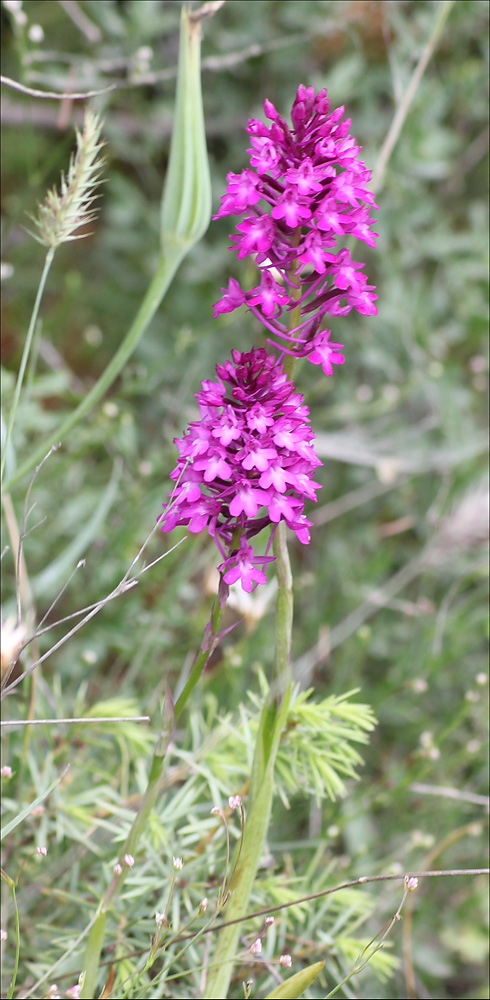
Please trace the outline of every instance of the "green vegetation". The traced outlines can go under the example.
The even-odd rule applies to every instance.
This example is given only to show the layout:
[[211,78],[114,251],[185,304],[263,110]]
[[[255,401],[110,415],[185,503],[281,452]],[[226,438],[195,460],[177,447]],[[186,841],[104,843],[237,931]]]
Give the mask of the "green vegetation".
[[[487,878],[483,875],[427,877],[406,894],[402,878],[335,887],[369,876],[484,867],[487,862],[487,657],[488,623],[487,346],[488,4],[483,0],[378,2],[369,0],[228,0],[203,21],[202,87],[214,213],[230,172],[247,166],[247,119],[260,116],[266,96],[287,117],[299,83],[328,88],[333,107],[343,104],[377,182],[379,248],[363,252],[370,280],[377,286],[379,315],[332,318],[333,337],[345,344],[346,363],[327,379],[318,367],[299,362],[295,376],[309,406],[322,466],[310,546],[288,541],[294,581],[293,691],[276,758],[271,822],[246,911],[256,916],[241,924],[228,997],[392,997],[485,998],[488,945]],[[206,207],[162,302],[107,392],[66,434],[29,484],[33,467],[115,358],[161,262],[161,202],[172,133],[181,5],[177,0],[87,0],[73,4],[28,0],[1,5],[3,73],[26,88],[57,93],[99,91],[89,102],[103,120],[103,184],[84,238],[60,245],[51,263],[5,459],[2,618],[14,623],[20,601],[23,642],[38,630],[4,685],[2,748],[3,777],[2,996],[74,996],[90,930],[142,802],[163,720],[165,746],[173,725],[165,692],[180,693],[190,674],[216,594],[216,550],[208,535],[154,530],[177,457],[173,441],[198,414],[194,394],[232,349],[264,344],[263,330],[245,309],[213,319],[213,305],[231,274],[246,285],[248,264],[227,250],[234,220],[215,220],[194,247]],[[241,844],[241,814],[226,803],[240,794],[247,815],[249,783],[267,764],[254,758],[274,664],[274,573],[250,596],[239,592],[223,613],[224,635],[176,722],[156,796],[107,916],[96,994],[118,998],[199,998],[205,994],[204,967],[221,960],[216,945]],[[3,326],[2,413],[6,428],[43,266],[43,250],[27,231],[48,191],[67,173],[86,102],[40,98],[5,85],[3,115]],[[428,60],[391,151],[385,141],[424,51]],[[12,720],[104,720],[12,726]],[[103,603],[79,630],[80,611]],[[291,954],[291,970],[278,960]]]

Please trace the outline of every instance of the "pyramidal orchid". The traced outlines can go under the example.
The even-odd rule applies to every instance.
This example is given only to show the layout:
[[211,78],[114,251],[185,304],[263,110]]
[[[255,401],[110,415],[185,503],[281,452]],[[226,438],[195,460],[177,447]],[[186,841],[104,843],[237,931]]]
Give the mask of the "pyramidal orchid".
[[300,85],[291,111],[292,129],[268,99],[263,106],[271,125],[255,119],[249,120],[248,131],[251,137],[250,167],[227,175],[227,190],[215,219],[232,214],[244,217],[237,223],[232,246],[240,259],[252,254],[259,272],[257,285],[245,292],[233,277],[214,308],[215,317],[245,304],[268,330],[268,343],[283,352],[306,357],[314,364],[321,364],[326,375],[331,375],[335,364],[343,364],[343,345],[330,340],[328,317],[345,315],[354,309],[365,315],[376,314],[374,286],[369,285],[361,262],[352,259],[350,249],[338,245],[347,237],[353,237],[374,247],[377,234],[372,231],[371,208],[377,208],[368,187],[371,173],[359,157],[361,149],[349,133],[351,121],[343,118],[344,107],[331,110],[326,88],[315,94],[314,88]]
[[205,380],[197,395],[201,418],[191,423],[184,437],[175,439],[179,454],[178,462],[171,475],[177,482],[160,518],[162,530],[168,533],[177,525],[186,525],[193,534],[206,528],[224,557],[219,569],[227,585],[240,579],[243,589],[249,592],[259,583],[267,583],[263,566],[274,556],[255,554],[250,540],[265,527],[284,521],[302,543],[308,543],[310,522],[303,513],[306,499],[315,500],[315,492],[320,486],[311,478],[320,463],[313,446],[314,434],[309,425],[309,413],[302,396],[285,373],[279,360],[261,347],[247,352],[232,351],[232,360],[216,366],[217,382]]
[[[218,382],[204,381],[197,396],[202,419],[191,423],[184,437],[175,439],[180,456],[171,476],[177,482],[160,518],[163,532],[184,524],[195,534],[206,528],[217,544],[223,559],[219,569],[226,586],[239,580],[248,593],[266,581],[265,565],[274,558],[268,554],[276,526],[283,521],[303,543],[308,543],[310,523],[303,512],[306,500],[315,500],[314,472],[320,463],[313,446],[314,435],[309,425],[309,411],[289,376],[294,361],[283,356],[306,357],[330,376],[335,365],[344,363],[343,345],[332,340],[327,318],[343,316],[353,309],[365,315],[376,314],[376,295],[359,261],[352,259],[350,249],[342,244],[348,236],[375,246],[371,209],[377,207],[367,185],[372,175],[359,157],[360,148],[349,134],[350,120],[343,118],[344,107],[331,110],[326,91],[300,85],[291,111],[292,129],[267,99],[264,106],[270,125],[255,119],[249,120],[250,167],[227,176],[228,185],[216,218],[233,214],[241,216],[232,239],[239,260],[251,255],[258,269],[257,283],[246,292],[233,277],[214,308],[214,317],[246,305],[267,329],[267,343],[280,352],[278,356],[260,347],[247,352],[232,351],[233,360],[216,366]],[[250,541],[267,525],[273,528],[265,555],[256,554]]]

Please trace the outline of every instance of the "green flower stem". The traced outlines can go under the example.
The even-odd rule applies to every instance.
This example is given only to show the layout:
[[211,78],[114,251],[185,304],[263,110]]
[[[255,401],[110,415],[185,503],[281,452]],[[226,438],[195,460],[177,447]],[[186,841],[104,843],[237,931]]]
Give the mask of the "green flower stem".
[[[186,251],[182,249],[179,255],[169,257],[161,256],[157,269],[137,314],[123,341],[98,380],[76,409],[64,421],[30,456],[13,474],[8,484],[9,489],[39,463],[53,444],[63,441],[80,421],[103,396],[115,380],[134,351],[160,304]],[[6,448],[4,448],[4,461],[6,454]]]
[[121,873],[115,875],[102,900],[97,914],[88,936],[83,965],[83,981],[80,995],[82,1000],[93,1000],[100,963],[100,957],[104,940],[107,915],[118,895],[130,869],[124,862],[125,855],[136,855],[140,837],[148,825],[149,817],[157,798],[169,743],[172,737],[176,718],[181,714],[192,691],[196,685],[209,658],[219,641],[219,632],[224,613],[224,608],[217,597],[211,619],[212,634],[210,641],[206,636],[186,684],[174,707],[169,694],[164,706],[162,729],[153,757],[147,788],[143,796],[140,808],[135,818],[120,854]]
[[220,606],[219,598],[217,599],[213,609],[211,620],[212,626],[212,639],[211,643],[207,648],[203,648],[204,643],[195,661],[188,679],[184,687],[175,704],[175,719],[179,717],[186,704],[189,697],[201,676],[206,664],[219,641],[219,633],[224,614],[224,607]]
[[291,646],[293,611],[292,575],[287,544],[286,529],[285,521],[280,520],[273,538],[273,551],[276,558],[276,571],[278,582],[278,589],[276,605],[276,637],[275,660],[275,680],[279,688],[279,693],[283,692],[292,680],[291,655]]
[[[182,260],[207,229],[211,214],[211,185],[204,124],[200,72],[200,23],[194,20],[184,5],[181,16],[180,41],[175,113],[167,174],[162,204],[161,253],[156,272],[135,318],[123,341],[97,382],[75,410],[61,425],[13,474],[8,485],[9,488],[37,465],[54,443],[63,441],[78,423],[103,396],[119,374],[136,347],[158,308]],[[49,268],[45,267],[42,281],[45,282]],[[35,321],[30,322],[33,330]]]
[[[47,253],[36,296],[25,342],[18,377],[16,383],[12,405],[8,420],[5,440],[2,445],[2,452],[0,476],[0,481],[3,482],[6,460],[12,432],[25,374],[34,336],[41,303],[50,269],[54,258],[54,249],[50,248]],[[29,469],[35,465],[38,459],[42,458],[49,448],[49,444],[45,449],[44,445],[42,451]]]
[[[276,572],[278,583],[278,590],[276,606],[276,640],[275,663],[275,679],[280,691],[284,691],[292,679],[290,658],[293,612],[292,574],[287,544],[286,525],[281,519],[274,533],[273,549],[276,560]],[[302,293],[300,283],[295,281],[296,270],[300,270],[302,265],[293,261],[289,276],[292,297],[297,301]],[[289,330],[293,330],[299,325],[301,318],[301,311],[299,303],[290,311]],[[293,378],[296,358],[291,355],[286,355],[282,366],[289,378]],[[297,227],[293,237],[293,246],[298,246],[302,228]]]
[[[273,542],[278,588],[276,607],[276,642],[274,672],[274,684],[263,707],[255,749],[248,800],[249,813],[244,830],[241,856],[235,855],[233,875],[229,884],[230,899],[226,907],[226,921],[238,920],[245,915],[268,830],[274,793],[274,766],[281,736],[287,718],[292,680],[291,659],[291,645],[293,614],[292,576],[287,544],[285,522],[281,521],[275,530]],[[204,1000],[220,1000],[227,995],[239,939],[240,924],[224,928],[219,937],[215,952],[215,962],[210,967]],[[295,357],[287,355],[282,365],[289,378],[293,377]],[[290,313],[289,328],[293,329],[300,323],[300,308],[298,304]],[[293,282],[297,263],[293,263],[290,276],[295,298],[299,298],[301,291]],[[301,230],[298,226],[293,239],[293,246],[298,244]]]
[[92,1000],[96,996],[95,989],[100,960],[100,956],[104,939],[107,916],[107,911],[101,911],[93,923],[88,936],[80,981],[81,983],[80,997],[83,1000]]
[[151,811],[156,801],[168,746],[173,732],[173,712],[168,697],[165,705],[162,729],[155,749],[146,790],[139,810],[135,818],[120,854],[121,871],[120,875],[115,875],[99,907],[99,911],[89,933],[84,958],[82,974],[83,978],[80,996],[82,1000],[93,1000],[100,963],[100,956],[104,939],[106,922],[108,913],[119,893],[130,869],[124,862],[125,855],[135,855],[141,835],[147,827]]
[[[290,688],[288,688],[280,705],[268,699],[262,712],[257,739],[249,799],[250,809],[245,825],[240,855],[238,846],[232,864],[233,873],[229,885],[230,898],[226,905],[226,922],[241,919],[246,913],[269,825],[274,789],[274,767],[281,736],[287,719],[290,700]],[[219,936],[215,951],[213,964],[209,966],[204,1000],[223,1000],[227,995],[241,930],[241,923],[224,927]]]
[[16,897],[16,888],[20,872],[14,881],[2,868],[1,873],[1,878],[7,884],[11,891],[14,910],[15,922],[16,944],[16,949],[13,974],[11,982],[7,996],[7,1000],[11,1000],[14,992],[18,972],[20,953],[20,926],[19,915]]

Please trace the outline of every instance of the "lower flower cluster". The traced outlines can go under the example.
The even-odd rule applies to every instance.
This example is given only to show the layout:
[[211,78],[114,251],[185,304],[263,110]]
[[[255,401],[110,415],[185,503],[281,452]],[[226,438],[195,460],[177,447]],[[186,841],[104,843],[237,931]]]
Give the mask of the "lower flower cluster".
[[194,534],[206,528],[224,557],[219,569],[228,585],[241,579],[243,589],[250,592],[256,584],[267,582],[263,566],[274,557],[255,554],[249,540],[268,525],[284,521],[302,543],[308,543],[310,522],[303,513],[306,499],[316,500],[315,492],[320,486],[312,477],[320,463],[313,446],[314,434],[309,425],[309,412],[304,400],[284,371],[281,363],[263,349],[254,349],[249,352],[232,351],[232,360],[216,366],[218,381],[204,380],[197,396],[202,419],[191,423],[184,437],[174,439],[180,456],[171,476],[177,482],[160,518],[162,530],[168,532],[178,525],[186,525]]

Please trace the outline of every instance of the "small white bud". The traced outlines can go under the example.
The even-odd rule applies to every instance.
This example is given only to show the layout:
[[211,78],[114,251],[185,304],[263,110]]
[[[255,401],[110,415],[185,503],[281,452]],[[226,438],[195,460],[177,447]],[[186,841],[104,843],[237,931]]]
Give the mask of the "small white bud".
[[124,855],[123,861],[126,866],[130,868],[132,868],[133,867],[135,863],[134,858],[131,854],[128,853]]
[[416,889],[418,885],[418,878],[414,876],[405,876],[404,882],[405,884],[405,888],[407,892],[412,891]]
[[279,963],[281,966],[290,968],[292,964],[292,960],[291,955],[287,954],[282,954],[279,959]]
[[135,53],[136,57],[139,61],[146,62],[146,63],[150,62],[153,56],[153,49],[149,46],[141,46]]
[[38,24],[33,24],[28,28],[28,39],[34,43],[41,43],[44,39],[44,32],[42,27]]
[[174,856],[173,861],[173,867],[175,871],[180,871],[183,869],[184,865],[182,858],[179,857],[175,858]]

